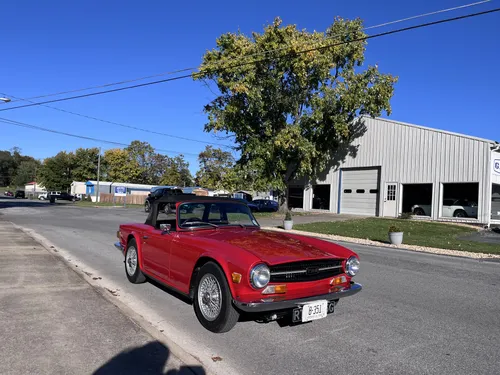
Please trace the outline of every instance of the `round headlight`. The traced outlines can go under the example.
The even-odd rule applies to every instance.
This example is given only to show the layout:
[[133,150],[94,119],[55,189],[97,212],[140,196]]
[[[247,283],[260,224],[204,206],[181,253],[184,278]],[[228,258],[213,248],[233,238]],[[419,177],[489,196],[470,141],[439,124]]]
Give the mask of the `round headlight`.
[[357,257],[352,256],[347,260],[346,265],[346,273],[350,275],[350,276],[354,276],[359,272],[360,266],[360,262]]
[[253,287],[259,289],[264,287],[269,283],[270,279],[270,271],[267,265],[263,264],[259,264],[254,267],[251,271],[250,276],[250,281]]

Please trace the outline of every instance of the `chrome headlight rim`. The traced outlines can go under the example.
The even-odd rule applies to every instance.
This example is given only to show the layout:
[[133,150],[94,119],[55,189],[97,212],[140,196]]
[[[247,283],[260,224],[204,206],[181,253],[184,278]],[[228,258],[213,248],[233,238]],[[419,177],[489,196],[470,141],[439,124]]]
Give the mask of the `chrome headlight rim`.
[[[256,265],[251,269],[250,274],[250,282],[251,286],[255,289],[261,289],[266,287],[270,281],[270,271],[269,267],[265,264],[261,263]],[[259,276],[264,276],[264,278],[259,280]]]
[[358,258],[354,256],[350,256],[346,262],[346,270],[345,270],[347,274],[353,277],[354,276],[358,274],[360,267],[360,262]]

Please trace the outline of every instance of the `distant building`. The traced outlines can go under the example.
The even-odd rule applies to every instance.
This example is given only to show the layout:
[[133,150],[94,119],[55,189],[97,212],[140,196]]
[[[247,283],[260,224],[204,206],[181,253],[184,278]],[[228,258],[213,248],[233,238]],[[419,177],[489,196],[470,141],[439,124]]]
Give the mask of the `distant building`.
[[30,193],[37,194],[45,193],[47,192],[44,186],[42,185],[40,185],[35,182],[29,182],[24,186],[25,193],[30,194]]

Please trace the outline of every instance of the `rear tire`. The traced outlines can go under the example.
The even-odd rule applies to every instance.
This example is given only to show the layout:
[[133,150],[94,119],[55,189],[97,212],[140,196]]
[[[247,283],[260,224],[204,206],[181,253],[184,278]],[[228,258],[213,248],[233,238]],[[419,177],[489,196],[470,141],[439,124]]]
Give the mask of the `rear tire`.
[[128,279],[131,283],[138,284],[146,282],[146,277],[142,272],[140,268],[138,253],[135,239],[131,239],[127,245],[127,249],[125,255],[125,269],[126,275]]
[[459,210],[455,210],[453,214],[453,217],[464,217],[464,218],[468,217],[467,213],[463,210],[461,209],[457,209]]
[[239,313],[232,304],[232,296],[224,273],[220,267],[213,262],[207,262],[200,270],[197,275],[194,293],[193,304],[195,313],[200,323],[208,330],[215,333],[222,333],[230,331],[236,324],[239,318]]
[[414,214],[418,216],[425,216],[425,213],[423,209],[421,208],[417,208],[414,210]]

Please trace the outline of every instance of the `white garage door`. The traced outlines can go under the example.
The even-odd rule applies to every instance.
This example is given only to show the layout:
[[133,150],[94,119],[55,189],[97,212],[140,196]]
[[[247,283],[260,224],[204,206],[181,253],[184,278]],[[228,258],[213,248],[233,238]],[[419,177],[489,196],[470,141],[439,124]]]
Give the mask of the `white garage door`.
[[377,212],[379,192],[378,179],[379,181],[378,169],[363,169],[361,170],[343,170],[342,173],[341,200],[340,211],[342,213],[377,216]]

